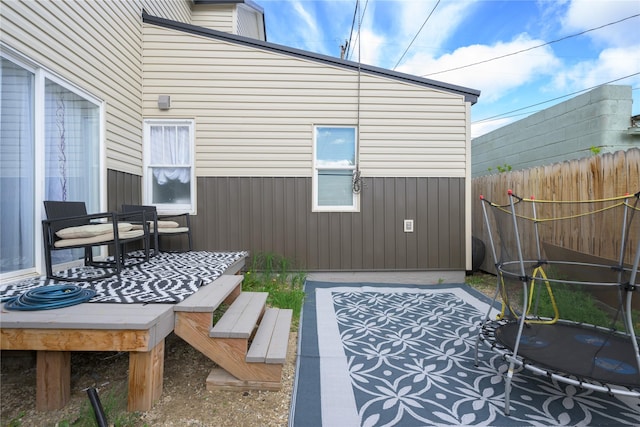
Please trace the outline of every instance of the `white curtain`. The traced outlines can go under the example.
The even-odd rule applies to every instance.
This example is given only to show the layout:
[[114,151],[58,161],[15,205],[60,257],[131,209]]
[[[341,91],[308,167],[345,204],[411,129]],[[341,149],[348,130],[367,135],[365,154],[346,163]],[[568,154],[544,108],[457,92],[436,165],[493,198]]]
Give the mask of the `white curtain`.
[[47,80],[45,86],[45,167],[46,171],[45,182],[45,200],[76,201],[85,201],[88,212],[99,212],[99,200],[99,128],[98,123],[99,109],[96,105],[55,83]]
[[2,57],[0,93],[0,235],[0,273],[7,273],[35,267],[34,234],[35,213],[34,202],[34,134],[34,74],[27,70]]
[[[65,88],[49,80],[45,81],[45,177],[44,200],[81,201],[85,202],[88,213],[100,213],[99,158],[99,107]],[[82,249],[63,251],[57,251],[52,254],[54,264],[70,261],[83,257]]]
[[[188,167],[190,164],[189,154],[190,146],[188,126],[151,126],[150,131],[151,135],[151,151],[150,156],[153,169],[153,173],[159,185],[164,185],[171,181],[178,181],[184,184],[190,182],[190,170]],[[168,166],[182,166],[173,168]]]

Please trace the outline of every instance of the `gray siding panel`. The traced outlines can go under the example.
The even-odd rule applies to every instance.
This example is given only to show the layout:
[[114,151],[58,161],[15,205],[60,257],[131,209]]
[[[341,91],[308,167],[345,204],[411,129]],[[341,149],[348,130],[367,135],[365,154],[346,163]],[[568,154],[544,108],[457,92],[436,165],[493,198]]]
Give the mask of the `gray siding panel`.
[[120,211],[122,204],[140,204],[142,199],[142,180],[140,176],[130,174],[109,169],[107,173],[107,209],[110,211]]
[[[464,178],[377,177],[364,179],[361,213],[311,212],[311,178],[299,177],[211,177],[198,179],[198,214],[191,219],[194,230],[194,245],[196,250],[248,250],[254,253],[264,252],[280,254],[293,261],[298,268],[308,271],[329,270],[335,271],[388,270],[464,270]],[[414,219],[416,230],[412,233],[403,233],[403,219]]]

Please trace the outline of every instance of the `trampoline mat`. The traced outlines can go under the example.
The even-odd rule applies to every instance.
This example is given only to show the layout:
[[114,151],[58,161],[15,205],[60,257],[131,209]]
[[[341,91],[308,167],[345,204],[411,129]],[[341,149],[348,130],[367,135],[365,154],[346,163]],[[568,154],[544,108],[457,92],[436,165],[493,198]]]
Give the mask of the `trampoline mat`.
[[[634,388],[640,386],[640,375],[631,339],[592,327],[576,324],[557,323],[553,325],[533,324],[525,325],[517,354],[528,362],[550,370],[572,375],[582,378],[595,380],[602,383],[619,385]],[[513,351],[519,324],[511,322],[498,327],[495,332],[496,340]]]

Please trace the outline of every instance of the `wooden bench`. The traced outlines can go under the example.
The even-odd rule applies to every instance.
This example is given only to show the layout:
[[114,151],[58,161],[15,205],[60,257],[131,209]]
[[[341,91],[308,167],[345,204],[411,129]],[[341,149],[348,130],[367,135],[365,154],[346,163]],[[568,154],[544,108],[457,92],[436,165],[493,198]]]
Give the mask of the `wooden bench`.
[[0,350],[37,350],[36,389],[36,410],[51,410],[63,408],[70,401],[70,351],[129,351],[128,411],[145,411],[151,409],[152,405],[161,395],[163,383],[164,361],[164,339],[174,329],[174,304],[136,304],[86,303],[54,310],[26,311],[2,311],[0,334]]

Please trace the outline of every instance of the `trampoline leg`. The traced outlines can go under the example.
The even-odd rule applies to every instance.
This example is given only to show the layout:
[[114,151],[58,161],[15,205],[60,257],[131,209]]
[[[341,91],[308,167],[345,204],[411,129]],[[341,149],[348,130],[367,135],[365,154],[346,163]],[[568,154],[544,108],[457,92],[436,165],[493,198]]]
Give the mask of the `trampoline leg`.
[[506,378],[505,379],[505,405],[504,412],[506,416],[510,416],[510,400],[511,384],[514,371],[515,364],[512,362],[510,362]]
[[479,326],[478,334],[476,338],[475,347],[474,367],[478,367],[479,365],[479,347],[481,339],[482,325],[482,321]]
[[478,336],[476,340],[475,347],[475,348],[474,366],[477,367],[478,367],[479,363],[478,361],[478,357],[479,345],[480,337]]

